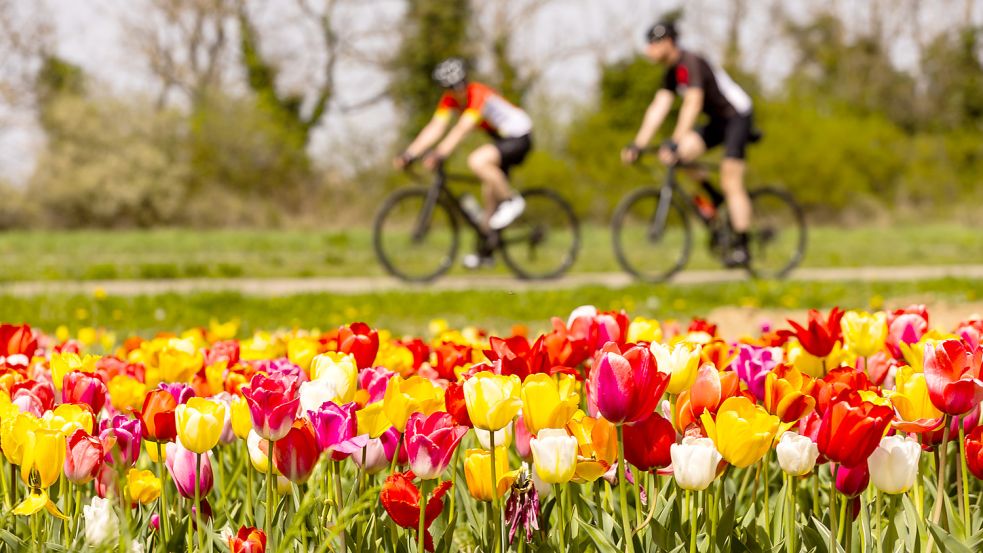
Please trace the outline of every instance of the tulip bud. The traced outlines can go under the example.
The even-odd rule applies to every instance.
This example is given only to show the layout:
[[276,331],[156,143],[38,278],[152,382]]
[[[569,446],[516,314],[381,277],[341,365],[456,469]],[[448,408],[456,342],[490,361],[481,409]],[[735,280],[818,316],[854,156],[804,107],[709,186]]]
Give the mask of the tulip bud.
[[871,481],[876,488],[884,493],[895,494],[905,493],[913,486],[918,475],[919,462],[921,453],[921,446],[913,439],[895,435],[882,438],[878,446],[868,459],[868,464]]
[[790,431],[783,433],[776,448],[778,461],[783,471],[793,476],[802,476],[812,472],[819,454],[818,446],[809,438]]
[[704,490],[715,480],[718,465],[723,458],[715,447],[713,441],[708,438],[685,437],[681,444],[671,444],[670,451],[674,478],[679,486],[685,490],[700,491]]

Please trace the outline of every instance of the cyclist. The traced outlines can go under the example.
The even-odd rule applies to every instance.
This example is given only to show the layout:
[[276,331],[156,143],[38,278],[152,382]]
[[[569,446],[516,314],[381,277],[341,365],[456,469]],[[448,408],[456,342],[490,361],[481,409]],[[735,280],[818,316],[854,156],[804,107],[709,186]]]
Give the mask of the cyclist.
[[[514,221],[526,207],[522,197],[510,189],[508,177],[510,169],[521,164],[531,149],[532,122],[526,112],[506,100],[489,86],[468,80],[465,62],[458,58],[450,58],[437,65],[432,75],[435,82],[445,89],[433,118],[394,162],[396,169],[403,169],[422,156],[425,167],[432,171],[450,155],[466,135],[479,126],[491,136],[493,143],[480,146],[470,153],[467,160],[469,168],[481,179],[484,208],[479,223],[485,232],[501,230]],[[478,252],[464,257],[464,266],[471,268],[494,263],[490,253],[480,248]],[[456,124],[448,131],[452,111],[461,114]]]
[[[647,109],[641,126],[633,142],[622,150],[622,161],[633,164],[658,130],[671,110],[675,95],[682,95],[682,103],[671,139],[661,146],[658,153],[659,159],[666,164],[694,161],[708,149],[723,144],[724,158],[720,166],[721,182],[732,226],[738,240],[724,259],[728,266],[743,266],[749,262],[748,233],[752,216],[750,199],[743,185],[745,149],[752,136],[752,103],[749,95],[742,89],[721,69],[710,64],[704,57],[679,47],[677,30],[672,22],[659,22],[648,29],[646,55],[655,62],[668,65],[662,86]],[[706,125],[695,129],[696,120],[702,111],[710,118]],[[703,175],[697,175],[706,190],[713,190]]]

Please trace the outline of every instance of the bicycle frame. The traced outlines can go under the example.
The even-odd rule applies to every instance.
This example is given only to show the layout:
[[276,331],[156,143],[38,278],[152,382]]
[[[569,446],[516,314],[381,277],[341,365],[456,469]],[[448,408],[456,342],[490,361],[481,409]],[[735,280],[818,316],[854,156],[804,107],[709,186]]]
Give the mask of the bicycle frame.
[[434,171],[434,183],[430,185],[425,203],[419,215],[412,235],[415,242],[422,239],[426,233],[435,207],[442,197],[447,199],[452,211],[452,215],[461,219],[476,232],[484,236],[482,229],[466,214],[461,206],[461,197],[454,194],[448,189],[447,184],[450,180],[479,184],[481,182],[475,177],[462,174],[447,174],[442,165]]

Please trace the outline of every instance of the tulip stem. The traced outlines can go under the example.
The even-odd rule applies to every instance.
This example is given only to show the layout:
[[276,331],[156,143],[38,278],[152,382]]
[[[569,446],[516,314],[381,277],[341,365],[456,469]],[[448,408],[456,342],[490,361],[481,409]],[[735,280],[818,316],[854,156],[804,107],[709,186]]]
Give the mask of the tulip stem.
[[624,444],[623,435],[623,425],[617,425],[618,449],[618,482],[622,528],[622,533],[624,540],[623,548],[626,553],[634,553],[633,545],[633,541],[630,529],[628,514],[628,508],[626,492],[626,484],[624,472],[625,464]]
[[273,460],[274,448],[274,443],[268,440],[268,462],[266,483],[265,520],[267,538],[271,543],[271,549],[273,549],[272,544],[274,542],[272,518],[273,516],[273,498],[274,480],[273,472],[274,464]]
[[403,433],[399,433],[399,435],[395,450],[395,452],[391,461],[390,474],[394,474],[402,447],[404,437]]
[[[11,508],[10,497],[8,494],[8,488],[6,476],[1,465],[0,468],[0,485],[2,485],[2,490],[3,500],[5,511],[9,511]],[[12,485],[16,485],[16,483],[12,481]]]
[[[342,496],[342,488],[341,465],[332,461],[328,461],[333,466],[336,501],[335,517],[337,522],[341,517],[343,505]],[[340,539],[341,543],[341,551],[345,551],[347,538],[344,525],[341,525]]]
[[[457,481],[459,453],[462,448],[458,447],[454,451],[452,462],[450,466],[451,472],[451,484],[450,494],[447,526],[452,528],[456,515],[456,511]],[[363,448],[363,456],[365,451]],[[365,464],[363,458],[363,466]]]
[[881,495],[879,490],[875,489],[874,491],[875,497],[875,504],[873,516],[874,516],[874,528],[875,526],[874,539],[877,542],[876,551],[881,552],[883,546],[881,534],[881,511],[882,513]]
[[[67,487],[68,483],[66,478],[59,478],[59,496],[64,500],[64,511],[69,517],[71,514],[71,503],[72,495]],[[70,519],[66,519],[62,521],[62,528],[63,540],[66,550],[68,550],[70,545],[69,540],[69,529]]]
[[762,459],[762,479],[764,499],[764,513],[765,533],[770,542],[771,536],[770,511],[770,490],[769,467],[769,454],[771,450],[769,449],[768,451]]
[[849,498],[843,497],[843,503],[842,512],[845,516],[845,549],[847,553],[851,553],[852,548],[853,536],[852,528],[853,520],[852,512],[848,513],[846,512],[851,502]]
[[[419,517],[418,526],[418,544],[417,553],[424,553],[425,549],[425,518],[426,504],[427,480],[421,480],[420,489]],[[341,550],[344,551],[344,545]]]
[[494,505],[494,510],[496,529],[496,535],[495,539],[498,543],[494,550],[499,551],[504,550],[506,546],[504,536],[504,524],[502,520],[503,513],[501,507],[501,502],[497,492],[496,457],[495,430],[489,430],[489,440],[491,468],[490,472],[491,478],[491,488]]
[[689,549],[690,553],[696,553],[697,549],[697,522],[698,518],[696,506],[697,502],[692,491],[690,490],[686,490],[686,500],[689,505],[690,539]]
[[938,476],[935,500],[935,504],[932,516],[932,522],[937,524],[940,518],[943,504],[942,497],[945,492],[944,486],[945,482],[947,450],[950,428],[949,416],[947,414],[943,419],[943,436],[939,451],[939,459]]
[[[640,486],[641,486],[641,475],[640,471],[632,471],[634,478],[634,487],[633,485],[635,504],[635,521],[637,526],[641,526],[642,520],[642,510]],[[626,462],[626,475],[629,469]]]
[[[251,461],[247,461],[246,471],[247,475],[247,489],[246,506],[244,515],[243,524],[254,524],[255,515],[253,493],[254,495],[254,470]],[[248,447],[243,439],[243,445],[246,457],[248,460]]]
[[564,553],[566,551],[565,538],[565,528],[564,528],[566,520],[564,515],[563,488],[562,484],[555,484],[554,489],[556,498],[555,503],[557,507],[557,522],[558,529],[557,534],[559,542],[559,549],[560,553]]
[[200,552],[204,551],[203,542],[203,528],[201,520],[200,484],[201,476],[201,453],[196,453],[195,490],[195,520],[197,528],[197,533],[198,551]]
[[789,474],[785,474],[786,502],[786,522],[785,529],[786,535],[785,537],[788,553],[795,553],[795,527],[796,515],[795,511],[796,507],[795,499],[794,480],[795,477]]
[[[837,530],[837,517],[836,508],[837,500],[835,468],[832,468],[831,473],[832,475],[830,483],[829,496],[830,536],[830,544],[829,551],[833,552],[837,552],[837,541],[838,537]],[[816,477],[818,478],[818,472]]]
[[160,442],[158,441],[156,445],[158,460],[158,472],[161,483],[161,494],[158,507],[159,513],[159,520],[161,535],[161,540],[162,550],[166,553],[169,540],[168,501],[167,493],[165,460]]
[[959,445],[958,452],[961,462],[962,500],[960,504],[962,508],[962,515],[964,524],[965,534],[967,536],[971,535],[971,530],[969,512],[969,495],[968,470],[965,448],[965,431],[962,419],[958,420]]

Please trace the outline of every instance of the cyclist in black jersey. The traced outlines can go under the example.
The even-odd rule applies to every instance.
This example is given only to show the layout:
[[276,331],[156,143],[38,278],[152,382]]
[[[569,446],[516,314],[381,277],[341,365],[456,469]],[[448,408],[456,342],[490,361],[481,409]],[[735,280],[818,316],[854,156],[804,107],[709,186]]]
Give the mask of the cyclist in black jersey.
[[[670,140],[659,149],[659,159],[666,164],[694,161],[708,149],[723,144],[724,158],[720,167],[721,181],[730,220],[738,240],[725,260],[729,266],[742,266],[748,264],[747,234],[751,220],[751,203],[743,183],[746,147],[752,136],[752,103],[749,95],[742,89],[721,69],[710,64],[704,57],[679,47],[677,30],[672,22],[660,22],[649,28],[645,54],[654,61],[667,66],[664,81],[647,110],[642,124],[633,142],[621,151],[624,163],[634,163],[670,113],[676,94],[683,97],[677,121]],[[699,128],[695,124],[701,112],[708,116],[708,122]],[[710,188],[705,175],[698,175],[706,187]]]

